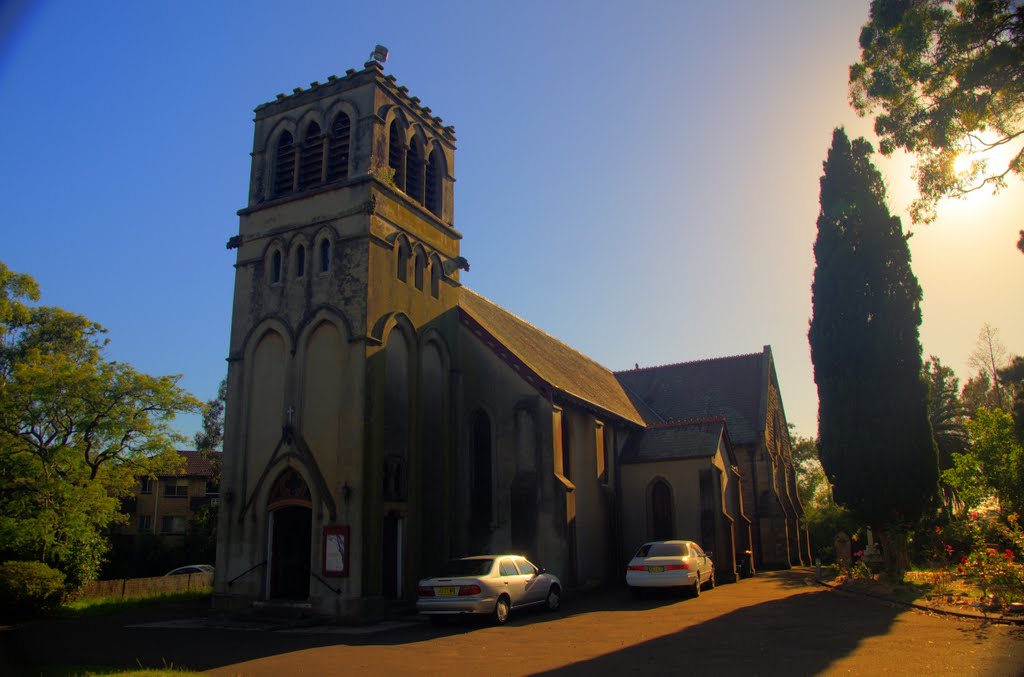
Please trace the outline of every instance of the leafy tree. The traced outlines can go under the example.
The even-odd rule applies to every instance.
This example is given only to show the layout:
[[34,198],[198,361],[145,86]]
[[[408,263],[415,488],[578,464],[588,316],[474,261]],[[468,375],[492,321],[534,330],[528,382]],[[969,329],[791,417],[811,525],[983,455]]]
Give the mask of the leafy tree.
[[202,430],[194,435],[193,441],[196,449],[202,452],[219,451],[223,442],[223,420],[227,391],[227,383],[226,378],[220,382],[216,397],[206,402],[203,406]]
[[119,498],[130,495],[137,476],[171,472],[182,463],[174,445],[182,439],[170,426],[177,413],[197,410],[198,402],[177,385],[178,376],[155,377],[141,374],[128,365],[103,358],[103,328],[85,318],[60,309],[26,304],[38,299],[38,287],[29,276],[14,274],[0,263],[0,335],[4,340],[0,359],[0,558],[43,561],[62,571],[72,587],[94,578],[108,546],[106,535],[111,524],[123,521]]
[[943,473],[943,479],[956,488],[960,496],[968,507],[976,507],[990,497],[996,497],[1008,512],[1018,512],[1024,508],[1024,448],[1016,435],[1013,421],[1010,415],[998,409],[992,411],[981,408],[967,425],[970,433],[970,446],[964,453],[954,455],[954,466]]
[[1019,440],[1024,444],[1024,356],[1016,356],[1009,365],[999,371],[999,379],[1007,388],[1012,396],[1012,414]]
[[939,467],[941,471],[952,466],[952,454],[963,452],[968,442],[968,434],[965,423],[970,413],[960,400],[959,380],[951,368],[942,364],[939,358],[932,356],[923,365],[923,376],[928,388],[928,413],[934,436],[939,452]]
[[[1011,0],[871,0],[870,19],[860,34],[861,59],[850,68],[850,96],[852,105],[862,115],[878,113],[875,124],[883,155],[902,149],[916,156],[919,196],[910,210],[915,222],[934,220],[936,203],[944,196],[961,198],[986,186],[996,191],[1005,186],[1008,175],[1024,175],[1024,4]],[[1009,160],[991,167],[992,151],[1009,149]],[[958,171],[957,158],[971,153],[972,166]]]
[[885,202],[885,184],[871,161],[872,146],[863,138],[850,142],[841,128],[835,130],[820,182],[820,210],[814,247],[816,266],[812,287],[813,314],[808,335],[819,398],[819,447],[822,465],[832,486],[835,502],[848,508],[856,518],[879,533],[891,568],[899,569],[906,565],[898,525],[916,521],[931,505],[937,493],[938,457],[927,412],[927,388],[921,377],[922,365],[919,337],[921,288],[911,270],[909,249],[898,217],[891,216]]

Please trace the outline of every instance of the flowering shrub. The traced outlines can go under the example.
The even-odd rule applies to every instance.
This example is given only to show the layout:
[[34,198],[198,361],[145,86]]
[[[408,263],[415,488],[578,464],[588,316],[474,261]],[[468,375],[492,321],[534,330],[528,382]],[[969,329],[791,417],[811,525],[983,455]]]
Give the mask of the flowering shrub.
[[[1013,549],[983,546],[974,548],[972,552],[962,557],[957,570],[981,590],[983,597],[993,596],[1003,602],[1024,601],[1024,564],[1018,558]],[[1024,533],[1018,523],[1017,514],[1008,515],[1007,526],[999,525],[1002,540],[1014,546],[1018,553],[1024,550]],[[971,513],[972,522],[977,523],[978,519],[976,513]]]

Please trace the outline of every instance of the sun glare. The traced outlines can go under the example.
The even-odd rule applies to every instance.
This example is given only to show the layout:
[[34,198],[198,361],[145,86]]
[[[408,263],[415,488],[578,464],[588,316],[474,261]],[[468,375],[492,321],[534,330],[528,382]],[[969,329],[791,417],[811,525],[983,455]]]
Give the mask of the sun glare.
[[970,170],[974,163],[973,153],[966,151],[964,151],[959,154],[954,162],[954,171],[958,174],[966,172]]

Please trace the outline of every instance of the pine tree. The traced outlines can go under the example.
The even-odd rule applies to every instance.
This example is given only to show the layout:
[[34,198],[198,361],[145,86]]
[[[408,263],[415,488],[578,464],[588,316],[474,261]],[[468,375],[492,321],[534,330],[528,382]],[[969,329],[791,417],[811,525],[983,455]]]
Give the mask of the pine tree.
[[873,149],[865,139],[849,140],[841,128],[835,130],[820,184],[820,211],[815,249],[816,266],[812,288],[813,315],[808,333],[819,399],[819,438],[821,462],[832,485],[836,502],[850,509],[856,518],[882,534],[896,535],[896,525],[914,522],[930,507],[937,493],[938,459],[927,410],[927,387],[921,377],[922,363],[919,337],[921,289],[910,267],[910,253],[900,219],[888,213],[883,179],[870,160]]

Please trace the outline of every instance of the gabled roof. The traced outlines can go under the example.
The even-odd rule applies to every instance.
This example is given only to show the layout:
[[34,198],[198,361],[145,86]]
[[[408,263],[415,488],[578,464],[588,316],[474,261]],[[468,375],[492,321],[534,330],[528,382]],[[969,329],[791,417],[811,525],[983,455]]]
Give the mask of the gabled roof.
[[480,329],[501,346],[491,348],[538,388],[550,388],[582,403],[613,414],[638,425],[644,425],[644,419],[611,371],[584,355],[473,291],[462,286],[459,305],[464,323],[474,330]]
[[754,444],[763,430],[766,407],[771,356],[770,347],[764,346],[764,352],[616,372],[615,375],[640,411],[647,412],[647,422],[652,424],[720,416],[726,419],[731,440],[737,444]]
[[[185,458],[185,464],[178,473],[179,476],[202,477],[211,477],[214,471],[211,467],[210,458],[199,451],[191,450],[179,450],[177,453]],[[222,452],[213,451],[208,453],[216,458],[220,456]]]
[[[653,461],[691,459],[712,457],[717,453],[725,435],[726,423],[724,417],[710,417],[712,418],[652,425],[643,430],[637,437],[633,438],[624,450],[621,459],[622,463],[640,463]],[[731,464],[733,460],[727,457],[726,462]]]

